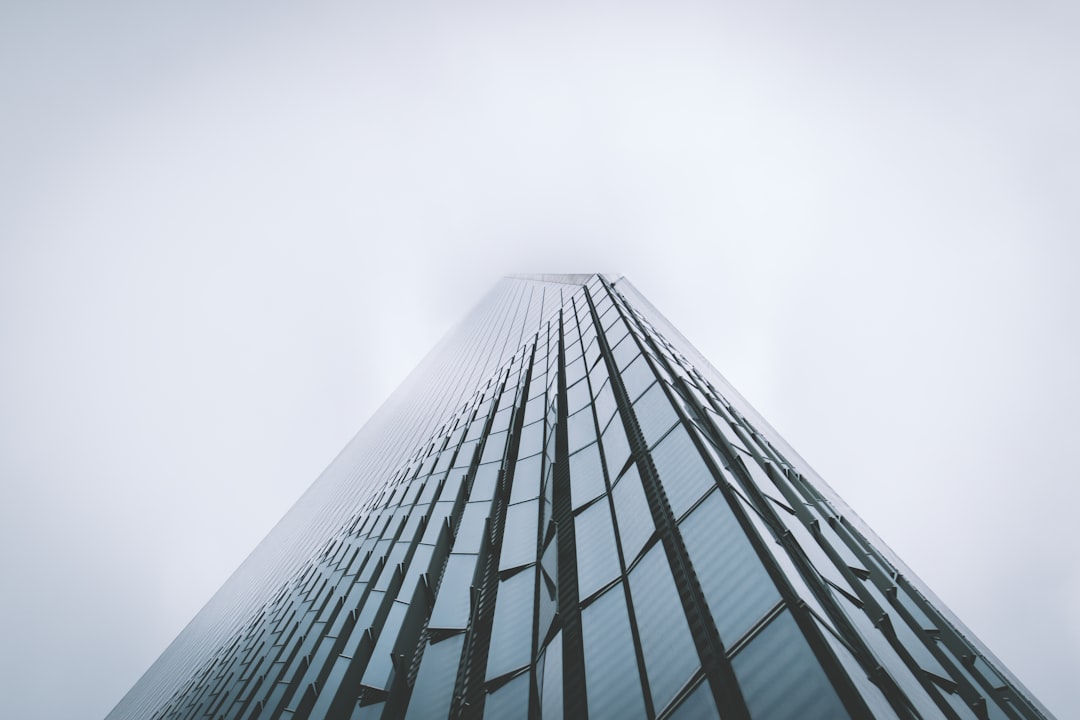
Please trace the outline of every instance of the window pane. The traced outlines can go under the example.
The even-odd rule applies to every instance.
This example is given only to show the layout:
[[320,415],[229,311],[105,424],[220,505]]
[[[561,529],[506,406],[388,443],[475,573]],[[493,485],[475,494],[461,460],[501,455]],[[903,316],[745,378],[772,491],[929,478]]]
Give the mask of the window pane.
[[607,427],[602,436],[603,449],[610,479],[614,482],[629,456],[630,450],[621,419],[615,418]]
[[612,492],[618,523],[624,556],[628,564],[636,557],[653,533],[655,528],[636,466],[632,466]]
[[733,658],[732,665],[752,717],[773,720],[832,720],[849,716],[790,613],[785,610]]
[[714,492],[689,516],[679,526],[690,558],[724,644],[730,646],[780,600],[780,595],[727,503],[719,492]]
[[643,356],[638,356],[638,358],[631,363],[622,374],[622,378],[629,398],[637,398],[656,378],[654,374]]
[[510,501],[514,503],[539,496],[541,475],[541,461],[542,455],[537,454],[519,461],[515,467]]
[[576,540],[579,588],[579,596],[584,599],[620,574],[615,540],[608,503],[605,498],[590,506],[574,519],[574,528]]
[[539,453],[542,449],[543,443],[543,435],[544,423],[538,421],[524,426],[520,435],[518,454],[519,459]]
[[448,716],[464,639],[464,635],[456,635],[436,644],[429,645],[425,650],[411,697],[406,717],[421,720]]
[[711,690],[707,681],[703,680],[698,686],[678,707],[671,716],[671,720],[703,720],[720,717],[714,702]]
[[605,488],[599,454],[598,445],[595,443],[570,456],[570,477],[572,505],[575,509],[583,504],[605,492]]
[[537,528],[539,505],[538,499],[508,506],[499,566],[501,571],[534,562],[537,558]]
[[656,382],[636,403],[634,408],[636,416],[647,443],[650,447],[675,424],[677,417],[662,388],[662,383]]
[[651,453],[662,484],[676,518],[681,516],[699,499],[715,485],[714,479],[687,433],[684,427],[680,425],[663,440]]
[[529,684],[529,673],[525,672],[497,690],[486,698],[484,708],[484,717],[499,720],[513,720],[519,718],[523,720],[528,717]]
[[463,555],[451,553],[439,587],[435,604],[428,625],[433,628],[455,628],[464,629],[468,623],[470,607],[470,588],[475,572],[477,556],[472,554]]
[[535,573],[527,570],[519,573],[499,583],[487,665],[487,679],[493,679],[528,664],[531,646]]
[[644,704],[622,585],[620,584],[608,591],[583,611],[581,616],[586,676],[586,691],[590,716],[596,718],[631,718],[644,717]]
[[649,680],[655,706],[659,710],[666,707],[699,666],[699,660],[670,570],[662,544],[657,544],[643,558],[630,574],[630,586]]
[[541,693],[541,715],[544,720],[562,720],[563,714],[563,697],[562,693],[563,681],[562,655],[561,651],[562,639],[561,632],[556,634],[546,649],[543,664],[543,673]]
[[596,440],[596,433],[592,410],[589,406],[568,417],[567,424],[569,452],[573,452]]

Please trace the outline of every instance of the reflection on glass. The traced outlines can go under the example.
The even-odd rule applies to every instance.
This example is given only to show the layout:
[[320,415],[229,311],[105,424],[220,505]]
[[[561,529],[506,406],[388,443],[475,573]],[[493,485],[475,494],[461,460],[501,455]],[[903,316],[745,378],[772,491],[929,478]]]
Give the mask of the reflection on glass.
[[628,565],[634,559],[651,536],[655,528],[636,466],[631,467],[612,491],[624,557]]
[[613,482],[617,481],[618,474],[625,465],[630,453],[629,444],[621,420],[616,417],[607,427],[602,436],[603,449],[609,475]]
[[605,488],[598,446],[593,444],[570,456],[570,479],[572,504],[575,509],[583,504],[605,492]]
[[642,559],[630,574],[630,587],[648,676],[655,706],[659,710],[666,707],[699,666],[698,656],[668,564],[662,544],[656,544]]
[[703,680],[691,694],[683,700],[671,716],[671,720],[706,720],[720,717],[714,701],[711,690],[707,682]]
[[579,589],[579,596],[585,598],[615,578],[620,572],[614,535],[608,502],[604,499],[590,506],[575,518],[574,526],[577,548],[577,558]]
[[487,679],[493,679],[528,664],[531,645],[535,572],[523,571],[499,583],[488,658]]
[[652,450],[652,457],[661,481],[675,517],[680,517],[700,498],[709,490],[715,486],[714,478],[702,459],[686,431],[685,427],[680,425]]
[[644,703],[630,630],[623,590],[621,584],[609,590],[583,611],[581,616],[584,651],[587,701],[590,718],[632,718],[644,716]]
[[527,564],[536,561],[537,545],[538,499],[526,502],[512,505],[507,508],[507,513],[499,565],[501,571]]
[[789,611],[784,610],[732,659],[732,666],[752,717],[774,720],[835,720],[849,716]]
[[426,647],[420,666],[407,711],[406,718],[420,720],[448,716],[464,639],[464,635],[457,635]]
[[546,649],[543,664],[543,673],[541,695],[541,715],[544,720],[561,720],[563,716],[563,698],[562,694],[563,680],[562,655],[562,637],[561,632],[556,634]]
[[730,646],[780,601],[779,593],[723,496],[718,491],[713,493],[679,525],[686,548],[724,644]]
[[677,417],[662,387],[662,383],[656,382],[642,396],[635,404],[635,413],[647,445],[651,447],[659,439],[676,423]]
[[519,719],[524,720],[528,718],[529,682],[529,673],[525,672],[487,696],[484,706],[484,717],[496,720],[510,720]]

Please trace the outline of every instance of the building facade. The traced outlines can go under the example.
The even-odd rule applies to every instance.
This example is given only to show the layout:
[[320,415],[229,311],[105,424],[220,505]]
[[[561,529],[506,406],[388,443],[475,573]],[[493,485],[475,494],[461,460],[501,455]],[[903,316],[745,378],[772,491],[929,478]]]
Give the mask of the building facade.
[[507,277],[430,355],[340,454],[266,539],[117,706],[109,718],[739,718],[768,719],[898,718],[1031,719],[1051,716],[874,536],[790,447],[624,278],[600,274]]

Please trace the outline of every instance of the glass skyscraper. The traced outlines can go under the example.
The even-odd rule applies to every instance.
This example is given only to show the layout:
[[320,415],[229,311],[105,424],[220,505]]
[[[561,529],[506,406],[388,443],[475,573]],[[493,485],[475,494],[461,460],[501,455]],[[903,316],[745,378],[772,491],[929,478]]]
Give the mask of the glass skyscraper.
[[835,718],[1046,718],[1051,716],[861,522],[789,446],[624,278],[596,274],[524,276],[504,279],[426,358],[117,706],[109,718],[716,718],[831,720]]

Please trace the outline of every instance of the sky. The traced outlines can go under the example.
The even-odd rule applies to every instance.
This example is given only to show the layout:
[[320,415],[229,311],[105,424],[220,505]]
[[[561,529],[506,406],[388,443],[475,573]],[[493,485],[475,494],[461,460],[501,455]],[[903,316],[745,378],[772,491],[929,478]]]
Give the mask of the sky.
[[7,1],[0,8],[0,556],[0,687],[9,717],[59,720],[104,716],[421,358],[505,273],[607,271],[626,275],[1051,711],[1068,717],[1080,669],[1080,564],[1075,537],[1080,348],[1080,81],[1080,6],[1075,3],[711,3],[269,2],[221,4],[198,0],[182,4]]

